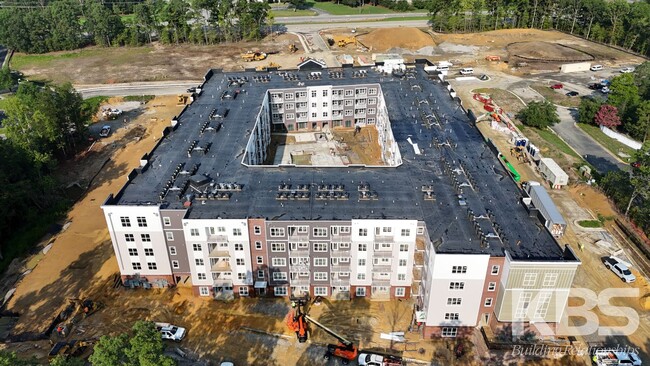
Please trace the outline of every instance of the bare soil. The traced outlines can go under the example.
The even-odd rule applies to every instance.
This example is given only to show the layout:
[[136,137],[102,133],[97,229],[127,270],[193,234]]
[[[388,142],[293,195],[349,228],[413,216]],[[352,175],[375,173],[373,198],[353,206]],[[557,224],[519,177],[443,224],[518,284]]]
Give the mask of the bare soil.
[[362,35],[358,37],[364,45],[374,52],[383,52],[395,48],[402,48],[416,51],[424,47],[436,45],[431,36],[427,33],[417,28],[400,27],[398,28],[389,28],[375,29],[366,34]]
[[361,132],[355,134],[354,129],[350,129],[336,128],[332,129],[332,133],[337,141],[340,141],[346,144],[350,150],[349,154],[351,162],[369,165],[382,165],[384,164],[381,158],[381,149],[378,142],[378,133],[374,126],[366,126],[361,128]]
[[593,60],[593,56],[567,46],[555,43],[536,41],[532,41],[530,42],[519,42],[513,43],[507,46],[507,49],[511,56],[514,56],[525,59],[546,61],[549,60],[567,62],[577,62]]

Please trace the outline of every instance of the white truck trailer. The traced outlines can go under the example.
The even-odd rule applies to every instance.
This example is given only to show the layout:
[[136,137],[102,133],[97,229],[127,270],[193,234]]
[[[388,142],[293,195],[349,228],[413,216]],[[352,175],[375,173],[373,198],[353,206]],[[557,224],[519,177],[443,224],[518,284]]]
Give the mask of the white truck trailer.
[[549,158],[540,159],[538,168],[543,177],[548,181],[553,189],[559,189],[563,186],[567,185],[569,179],[568,175],[553,159]]
[[539,211],[543,217],[544,221],[544,225],[554,237],[561,237],[564,233],[566,226],[566,222],[545,189],[537,182],[528,182],[525,186],[533,207]]

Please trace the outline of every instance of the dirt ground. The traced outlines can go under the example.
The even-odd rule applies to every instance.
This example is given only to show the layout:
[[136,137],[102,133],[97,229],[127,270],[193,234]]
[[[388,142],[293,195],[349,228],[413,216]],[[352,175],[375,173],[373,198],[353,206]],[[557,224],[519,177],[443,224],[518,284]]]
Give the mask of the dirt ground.
[[374,52],[385,52],[395,48],[407,49],[415,51],[428,46],[432,47],[436,45],[433,40],[430,34],[416,28],[401,27],[397,28],[375,29],[358,37],[364,45]]
[[360,132],[355,134],[354,129],[344,129],[336,128],[331,130],[336,140],[340,141],[346,144],[350,150],[347,154],[349,156],[352,163],[357,163],[369,165],[382,165],[384,164],[381,158],[381,149],[378,142],[378,132],[374,126],[366,126],[361,128]]

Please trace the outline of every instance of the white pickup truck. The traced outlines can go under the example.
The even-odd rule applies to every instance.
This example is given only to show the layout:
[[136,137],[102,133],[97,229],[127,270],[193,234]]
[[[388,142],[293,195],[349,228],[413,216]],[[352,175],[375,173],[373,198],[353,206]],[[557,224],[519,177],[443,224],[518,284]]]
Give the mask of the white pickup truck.
[[642,362],[637,354],[614,350],[597,350],[594,354],[592,359],[593,363],[599,366],[641,366]]
[[358,357],[358,364],[361,366],[399,366],[403,365],[402,359],[401,357],[380,355],[376,354],[362,353]]
[[170,340],[174,341],[179,342],[183,339],[186,334],[185,328],[180,327],[173,325],[169,323],[163,323],[155,322],[156,328],[161,334],[162,340]]
[[609,269],[619,277],[624,282],[628,283],[635,282],[636,278],[632,273],[627,266],[614,257],[605,257],[603,260],[605,267]]

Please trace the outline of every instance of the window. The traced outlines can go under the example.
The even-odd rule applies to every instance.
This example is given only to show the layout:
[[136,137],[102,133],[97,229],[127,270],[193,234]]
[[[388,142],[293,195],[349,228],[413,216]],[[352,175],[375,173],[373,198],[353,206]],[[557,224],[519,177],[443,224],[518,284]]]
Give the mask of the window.
[[221,233],[225,233],[226,232],[226,228],[222,226],[223,227],[217,227],[217,231]]
[[209,288],[207,287],[199,287],[200,295],[201,296],[209,296]]
[[496,287],[496,282],[489,282],[488,287],[488,291],[495,291]]
[[366,274],[364,273],[358,273],[357,275],[357,279],[360,280],[365,280],[366,278]]
[[286,296],[287,294],[287,288],[285,287],[275,287],[274,290],[274,295],[277,296]]
[[359,231],[359,236],[364,236],[364,237],[368,236],[368,229],[366,228],[360,228]]
[[342,250],[346,250],[350,249],[350,243],[348,242],[341,242],[343,243],[339,243],[339,248]]
[[467,271],[467,266],[453,266],[452,269],[452,273],[456,274],[461,273],[466,273]]
[[418,227],[417,230],[417,235],[423,235],[424,233],[424,227]]
[[447,305],[451,305],[455,306],[457,305],[461,305],[462,301],[462,298],[447,298]]
[[260,279],[264,279],[265,277],[265,272],[262,270],[258,270],[257,273],[257,278]]
[[353,96],[353,90],[349,89],[350,90],[345,90],[344,95],[347,96]]
[[363,244],[358,244],[358,251],[363,251],[363,252],[367,251],[367,244],[365,244],[361,243]]
[[257,256],[256,259],[256,263],[259,264],[263,264],[263,257],[261,256]]
[[198,266],[203,266],[204,264],[204,259],[200,258],[196,258],[198,259],[195,259],[195,264]]
[[522,285],[525,287],[530,287],[535,285],[537,277],[537,273],[525,273],[524,276]]
[[328,102],[323,102],[322,105],[325,109],[326,108],[329,106]]
[[242,243],[235,243],[234,246],[234,250],[237,251],[242,251],[244,250],[243,245]]
[[286,266],[286,258],[272,258],[272,266],[278,267],[279,266]]
[[273,272],[272,277],[274,281],[286,281],[287,279],[287,273],[285,272]]
[[334,251],[338,250],[338,244],[340,244],[336,242],[332,242],[331,245],[331,250]]
[[493,298],[486,298],[484,304],[485,307],[490,307],[492,306]]
[[[368,114],[375,114],[376,112],[375,108],[368,108],[367,111]],[[406,236],[408,236],[407,234]]]
[[491,269],[491,274],[493,275],[497,275],[499,272],[500,266],[498,265],[493,265]]
[[368,94],[371,95],[377,95],[377,88],[369,88],[368,90]]
[[242,273],[240,272],[236,274],[238,275],[237,276],[238,280],[246,280],[246,273]]
[[382,232],[385,233],[391,233],[392,231],[392,227],[382,227]]
[[351,232],[351,227],[349,226],[340,226],[339,228],[339,232],[342,234],[350,234]]
[[233,236],[242,236],[242,232],[240,228],[233,228]]
[[404,297],[405,295],[405,288],[403,287],[396,287],[395,290],[395,296],[398,297]]
[[400,244],[399,251],[402,252],[408,252],[409,248],[409,245],[407,244]]
[[289,100],[293,100],[294,98],[294,94],[292,93],[285,93],[285,99]]
[[398,263],[398,266],[407,266],[407,260],[405,259],[400,259]]
[[458,329],[454,327],[443,327],[442,329],[441,336],[444,337],[456,337]]
[[377,99],[375,98],[369,98],[368,100],[368,104],[371,105],[375,105],[377,101]]
[[146,256],[154,256],[154,252],[152,248],[144,248],[145,257]]
[[[295,114],[293,113],[286,113],[285,116],[287,120],[291,120],[295,119]],[[292,125],[287,126],[293,128],[293,125]],[[290,109],[294,108],[292,104]],[[288,106],[287,108],[289,108]]]
[[170,245],[169,250],[170,255],[177,255],[177,251],[175,246],[171,246]]
[[321,243],[316,242],[313,244],[313,248],[314,252],[327,252],[328,245],[329,244],[325,242]]
[[248,287],[239,287],[239,295],[242,296],[247,296],[249,295],[249,291]]
[[401,236],[410,236],[410,229],[401,229]]
[[261,227],[259,226],[254,226],[254,234],[257,235],[261,235]]
[[135,241],[134,236],[133,234],[125,234],[125,241],[128,242],[133,242]]
[[317,117],[317,113],[316,112],[312,112],[311,115],[312,118],[316,118]]
[[129,255],[132,256],[138,256],[138,253],[136,248],[128,248]]
[[317,92],[316,90],[312,90],[311,93],[311,97],[317,97]]
[[328,288],[326,287],[314,287],[314,295],[317,296],[328,296]]
[[361,266],[365,266],[366,264],[366,259],[365,259],[361,258],[363,259],[358,259],[358,265]]
[[365,297],[366,295],[366,288],[364,287],[357,287],[356,290],[356,296],[359,297]]
[[348,263],[350,262],[350,258],[348,257],[340,257],[339,260],[340,263]]
[[138,226],[141,227],[147,227],[147,224],[146,217],[139,217],[141,216],[137,217]]
[[323,97],[327,97],[328,95],[328,90],[323,90],[322,93]]
[[120,217],[122,227],[131,227],[130,218],[128,217]]
[[202,251],[202,245],[200,244],[193,244],[193,251]]
[[173,241],[174,239],[174,237],[173,232],[165,232],[167,241]]
[[172,263],[172,268],[175,269],[179,269],[180,267],[179,262],[178,260],[174,260],[170,263]]
[[459,320],[459,313],[445,313],[445,320]]
[[464,282],[450,282],[449,289],[452,290],[463,290],[464,288]]
[[[327,258],[314,258],[314,266],[318,267],[322,267],[327,266]],[[337,258],[332,258],[332,260],[336,259]]]
[[535,318],[537,319],[546,317],[551,298],[551,293],[549,292],[541,292],[538,296],[538,300],[535,312]]
[[555,286],[557,282],[558,274],[556,273],[546,273],[543,280],[543,286],[546,287],[553,287]]
[[236,258],[236,265],[245,265],[245,262],[243,258]]
[[339,277],[348,277],[350,276],[350,272],[346,272],[348,271],[344,272],[339,272]]
[[191,228],[190,231],[190,235],[193,236],[199,236],[199,229],[197,228]]
[[171,221],[170,217],[163,217],[163,222],[164,226],[169,226],[171,225]]
[[270,228],[270,236],[273,237],[284,237],[285,235],[285,229],[283,228],[272,227],[274,228]]
[[197,273],[197,276],[199,280],[206,280],[207,277],[205,273]]
[[317,103],[313,102],[312,104],[311,102],[311,107],[314,108],[318,107],[317,106]]
[[[351,110],[345,110],[344,113],[345,116],[348,117],[352,116],[353,115],[353,111]],[[347,122],[346,123],[347,125]]]
[[328,273],[326,272],[314,272],[314,280],[323,281],[328,279]]
[[157,264],[154,262],[148,262],[147,265],[148,265],[148,269],[151,270],[157,270]]
[[256,241],[255,244],[255,249],[258,250],[262,250],[262,243],[260,241]]
[[142,269],[141,264],[142,263],[136,262],[132,262],[132,266],[133,270],[140,270]]
[[522,292],[519,297],[516,310],[515,313],[515,318],[518,319],[524,319],[526,316],[530,302],[532,297],[532,293],[528,292]]
[[406,279],[406,274],[398,274],[398,281],[405,281]]

